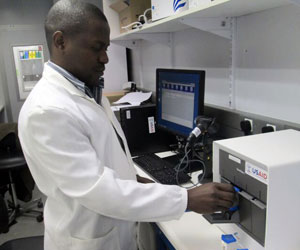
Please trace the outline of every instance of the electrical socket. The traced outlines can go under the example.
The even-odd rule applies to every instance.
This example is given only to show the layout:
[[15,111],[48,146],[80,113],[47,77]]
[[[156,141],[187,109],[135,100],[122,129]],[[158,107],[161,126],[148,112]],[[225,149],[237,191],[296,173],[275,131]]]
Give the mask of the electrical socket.
[[274,131],[276,131],[276,125],[270,124],[266,124],[266,126],[271,127],[273,127]]
[[245,121],[249,121],[251,125],[251,129],[250,132],[253,132],[253,120],[248,118],[244,118]]

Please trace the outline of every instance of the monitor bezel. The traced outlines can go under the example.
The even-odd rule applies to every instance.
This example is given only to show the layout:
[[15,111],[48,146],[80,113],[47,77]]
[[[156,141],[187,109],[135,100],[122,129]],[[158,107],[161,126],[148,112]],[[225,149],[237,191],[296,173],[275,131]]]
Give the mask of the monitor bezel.
[[[157,107],[156,112],[156,118],[157,124],[156,124],[159,129],[162,129],[172,133],[183,137],[185,138],[189,135],[179,132],[181,131],[176,131],[160,124],[159,123],[159,113],[160,107],[158,106],[159,90],[159,74],[162,72],[172,72],[181,73],[194,74],[198,74],[199,76],[199,82],[195,84],[199,84],[198,93],[198,114],[196,114],[196,116],[203,115],[204,113],[204,102],[205,82],[205,70],[197,70],[179,69],[157,68],[156,71],[156,103]],[[193,121],[194,125],[195,127],[195,121]]]

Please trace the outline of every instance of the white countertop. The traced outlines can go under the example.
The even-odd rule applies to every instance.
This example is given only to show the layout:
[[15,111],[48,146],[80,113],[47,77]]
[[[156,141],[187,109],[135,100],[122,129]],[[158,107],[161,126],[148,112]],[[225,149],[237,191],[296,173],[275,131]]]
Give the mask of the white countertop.
[[[201,249],[206,250],[218,250],[222,249],[221,240],[222,231],[216,226],[211,224],[199,214],[192,212],[186,212],[179,220],[175,220],[166,222],[158,222],[156,223],[174,247],[175,249],[182,250],[197,250]],[[152,179],[147,174],[136,165],[136,170],[140,176],[146,177]]]
[[206,220],[199,214],[192,212],[187,212],[182,216],[180,220],[156,223],[174,247],[175,249],[182,250],[197,250],[201,249],[206,250],[218,250],[222,249],[221,240],[221,236],[222,232],[215,226],[211,224]]

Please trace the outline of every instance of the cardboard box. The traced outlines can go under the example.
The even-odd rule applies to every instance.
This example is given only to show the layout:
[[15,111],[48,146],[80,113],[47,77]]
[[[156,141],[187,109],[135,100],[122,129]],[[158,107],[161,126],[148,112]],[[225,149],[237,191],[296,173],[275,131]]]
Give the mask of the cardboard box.
[[122,1],[118,1],[115,3],[110,5],[110,7],[114,10],[119,13],[120,32],[123,33],[127,31],[121,27],[127,26],[132,23],[138,21],[138,17],[143,14],[145,10],[151,8],[151,0],[130,0],[130,4],[128,6],[128,1],[124,1],[120,0]]
[[107,97],[110,103],[111,104],[116,101],[118,100],[122,97],[128,92],[124,91],[120,91],[118,92],[104,92],[103,95]]
[[119,13],[125,9],[129,7],[129,3],[124,1],[118,1],[110,5],[110,9],[111,8],[117,12]]

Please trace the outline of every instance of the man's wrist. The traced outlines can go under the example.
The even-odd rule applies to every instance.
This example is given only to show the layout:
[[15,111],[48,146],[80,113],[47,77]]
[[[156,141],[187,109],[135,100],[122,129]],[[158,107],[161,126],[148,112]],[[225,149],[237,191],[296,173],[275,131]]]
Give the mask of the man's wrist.
[[137,179],[138,182],[141,183],[145,184],[149,183],[153,183],[155,182],[147,178],[139,176],[140,175],[136,175]]

